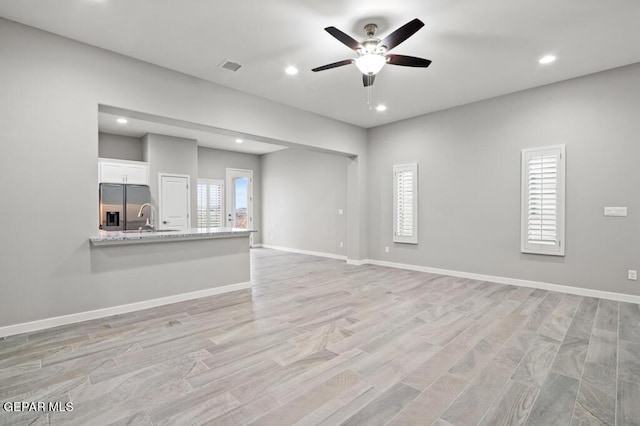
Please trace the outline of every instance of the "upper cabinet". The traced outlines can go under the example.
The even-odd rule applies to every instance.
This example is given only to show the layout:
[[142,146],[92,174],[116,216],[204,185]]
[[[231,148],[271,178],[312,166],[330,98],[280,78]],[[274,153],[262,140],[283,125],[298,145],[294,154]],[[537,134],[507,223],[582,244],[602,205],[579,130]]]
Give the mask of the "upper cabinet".
[[118,183],[135,184],[148,185],[149,181],[148,176],[148,163],[144,162],[109,159],[99,159],[99,183]]

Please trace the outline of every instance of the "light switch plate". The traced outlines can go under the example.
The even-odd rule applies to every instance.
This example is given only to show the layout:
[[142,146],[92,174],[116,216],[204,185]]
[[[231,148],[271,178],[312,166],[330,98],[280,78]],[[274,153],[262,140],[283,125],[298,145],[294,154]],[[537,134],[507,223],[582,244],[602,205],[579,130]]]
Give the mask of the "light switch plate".
[[604,214],[605,216],[618,217],[626,217],[627,215],[627,207],[604,207]]

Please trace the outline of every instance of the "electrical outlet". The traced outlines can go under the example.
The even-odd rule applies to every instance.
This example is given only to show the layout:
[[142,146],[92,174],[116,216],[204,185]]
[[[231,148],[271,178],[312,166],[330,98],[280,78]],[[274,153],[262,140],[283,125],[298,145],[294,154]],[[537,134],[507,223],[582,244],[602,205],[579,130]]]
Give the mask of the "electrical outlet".
[[339,243],[340,248],[343,248],[344,247],[344,243],[342,242]]
[[628,280],[637,280],[637,270],[628,270]]
[[342,215],[344,214],[344,210],[342,209],[338,209],[338,215]]
[[387,246],[385,246],[384,251],[385,249],[385,253],[389,253],[389,247]]
[[604,216],[622,217],[626,217],[627,215],[627,207],[604,207]]

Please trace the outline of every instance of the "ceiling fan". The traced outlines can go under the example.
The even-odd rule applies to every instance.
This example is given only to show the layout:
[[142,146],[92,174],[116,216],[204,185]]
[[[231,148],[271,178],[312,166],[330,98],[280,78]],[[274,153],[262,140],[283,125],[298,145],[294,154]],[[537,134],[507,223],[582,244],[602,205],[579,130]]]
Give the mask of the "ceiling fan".
[[391,54],[386,53],[406,40],[424,26],[423,22],[416,18],[396,30],[381,40],[374,37],[378,26],[372,23],[365,25],[364,29],[368,38],[361,43],[333,26],[325,28],[328,33],[358,54],[358,58],[344,60],[322,66],[312,69],[313,73],[355,63],[358,68],[363,74],[363,83],[365,87],[373,85],[375,76],[385,64],[413,67],[427,68],[432,61],[426,59],[410,56]]

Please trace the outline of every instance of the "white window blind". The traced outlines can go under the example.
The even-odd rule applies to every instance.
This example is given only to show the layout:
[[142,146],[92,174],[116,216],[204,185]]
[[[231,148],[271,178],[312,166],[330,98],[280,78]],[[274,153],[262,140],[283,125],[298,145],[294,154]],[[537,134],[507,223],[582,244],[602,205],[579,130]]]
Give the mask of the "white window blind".
[[521,251],[525,253],[532,253],[564,256],[565,167],[565,145],[522,150],[521,163],[522,174],[521,181],[522,212],[521,225]]
[[222,227],[224,222],[224,182],[220,180],[198,179],[197,190],[197,227],[201,228]]
[[393,241],[400,243],[418,244],[418,214],[417,210],[418,202],[418,167],[417,163],[407,164],[394,166],[394,177],[393,188],[394,210],[393,214],[394,220],[394,236]]

